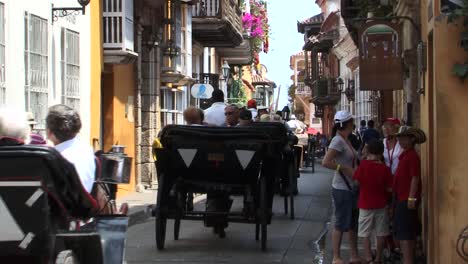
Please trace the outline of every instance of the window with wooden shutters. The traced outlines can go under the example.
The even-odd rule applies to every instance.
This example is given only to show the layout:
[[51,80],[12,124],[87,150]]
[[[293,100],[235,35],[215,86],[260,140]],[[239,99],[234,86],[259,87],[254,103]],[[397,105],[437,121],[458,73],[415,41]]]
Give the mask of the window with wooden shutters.
[[2,3],[0,3],[0,105],[6,103],[6,98],[5,67],[5,5]]
[[26,109],[34,114],[37,124],[34,129],[45,129],[45,119],[48,108],[48,25],[47,20],[37,16],[25,12],[25,50],[24,54],[25,70],[25,97]]
[[79,111],[80,109],[80,63],[79,56],[80,58],[79,47],[79,33],[72,31],[68,29],[62,28],[61,40],[62,40],[61,64],[62,80],[62,103],[71,107]]

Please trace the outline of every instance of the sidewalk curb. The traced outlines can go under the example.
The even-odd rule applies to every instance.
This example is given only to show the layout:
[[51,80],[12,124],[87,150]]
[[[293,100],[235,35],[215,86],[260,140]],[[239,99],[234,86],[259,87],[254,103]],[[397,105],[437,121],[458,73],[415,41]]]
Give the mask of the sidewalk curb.
[[129,219],[128,226],[129,227],[133,226],[134,225],[139,224],[146,221],[147,220],[151,217],[152,217],[150,212],[147,211],[147,209],[149,205],[143,205],[141,206],[136,206],[131,210],[132,212],[127,215]]

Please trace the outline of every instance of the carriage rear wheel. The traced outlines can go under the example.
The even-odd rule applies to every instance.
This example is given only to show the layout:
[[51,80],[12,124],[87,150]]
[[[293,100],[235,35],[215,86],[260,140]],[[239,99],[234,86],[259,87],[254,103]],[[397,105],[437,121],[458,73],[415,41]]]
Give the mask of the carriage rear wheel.
[[79,262],[72,250],[66,250],[62,251],[58,254],[56,259],[55,264],[78,264]]
[[259,241],[260,231],[260,224],[258,223],[256,223],[255,228],[255,240],[258,241]]
[[295,171],[296,169],[294,164],[292,164],[289,166],[290,168],[288,175],[289,173],[289,191],[288,195],[290,200],[290,218],[293,219],[295,218],[294,197],[294,195],[297,190],[297,177]]
[[174,240],[178,240],[179,238],[180,230],[181,220],[179,217],[175,219],[174,224]]
[[160,250],[164,249],[165,242],[166,228],[167,219],[159,216],[156,219],[156,241],[157,249]]
[[267,226],[269,214],[268,213],[268,205],[267,203],[268,199],[267,184],[266,179],[267,178],[263,177],[260,180],[260,213],[259,217],[261,230],[261,247],[264,252],[266,250],[267,238]]
[[261,227],[261,246],[263,251],[266,251],[267,247],[266,249],[267,239],[267,224],[262,224]]

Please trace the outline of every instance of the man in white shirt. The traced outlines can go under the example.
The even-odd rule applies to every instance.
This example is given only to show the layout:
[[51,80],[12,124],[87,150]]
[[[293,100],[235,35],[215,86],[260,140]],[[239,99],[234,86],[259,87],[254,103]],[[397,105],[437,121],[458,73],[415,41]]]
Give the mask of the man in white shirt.
[[224,94],[222,90],[218,89],[217,89],[213,91],[211,99],[213,103],[211,107],[210,107],[204,111],[205,115],[205,121],[209,124],[219,126],[223,126],[225,123],[225,111],[226,105],[224,102]]
[[95,179],[95,173],[96,167],[95,162],[95,158],[93,150],[90,146],[80,141],[77,137],[82,125],[79,114],[73,109],[65,105],[55,105],[50,108],[46,120],[48,139],[54,143],[56,150],[60,152],[68,161],[74,165],[83,186],[86,191],[90,193],[93,187]]

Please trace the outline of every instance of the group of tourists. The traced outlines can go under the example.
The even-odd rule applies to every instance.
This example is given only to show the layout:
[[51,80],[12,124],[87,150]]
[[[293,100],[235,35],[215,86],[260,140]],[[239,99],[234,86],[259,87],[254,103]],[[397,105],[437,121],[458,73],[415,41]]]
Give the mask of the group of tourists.
[[[382,129],[385,138],[380,140],[380,135],[373,127],[373,122],[368,124],[368,128],[362,131],[363,146],[361,153],[351,144],[350,137],[354,130],[354,118],[348,111],[340,111],[335,114],[334,136],[331,141],[323,161],[324,166],[335,171],[332,183],[332,194],[335,210],[334,217],[335,223],[332,235],[333,245],[333,263],[344,263],[340,251],[343,233],[348,233],[349,237],[351,253],[351,263],[382,263],[383,258],[382,254],[384,247],[388,247],[397,252],[401,249],[404,264],[414,263],[415,253],[415,243],[418,232],[418,207],[421,195],[420,160],[418,154],[414,148],[416,144],[424,143],[426,139],[424,132],[420,129],[403,126],[397,118],[389,118],[384,121]],[[365,262],[358,256],[357,241],[358,236],[363,238],[364,246]],[[371,235],[377,236],[377,245],[374,257],[371,250]]]
[[[99,213],[116,212],[116,208],[106,208],[109,206],[115,206],[108,202],[108,198],[100,185],[95,184],[96,178],[96,156],[91,146],[79,140],[78,135],[81,129],[82,125],[80,116],[76,110],[63,104],[51,106],[45,119],[46,123],[47,140],[33,129],[37,123],[32,113],[10,108],[4,108],[0,109],[0,146],[6,146],[23,145],[27,144],[31,145],[46,146],[55,148],[67,161],[74,165],[76,172],[80,179],[84,191],[90,194],[96,201],[100,209]],[[128,204],[123,204],[120,209],[121,214],[126,214],[128,210]]]
[[224,102],[224,94],[222,90],[214,90],[211,99],[213,104],[205,110],[195,107],[188,107],[183,113],[184,119],[187,125],[202,126],[234,127],[239,126],[247,126],[254,122],[282,121],[281,112],[275,113],[276,114],[270,113],[268,108],[263,106],[258,106],[254,99],[249,100],[246,106],[240,106],[237,104],[228,104]]

